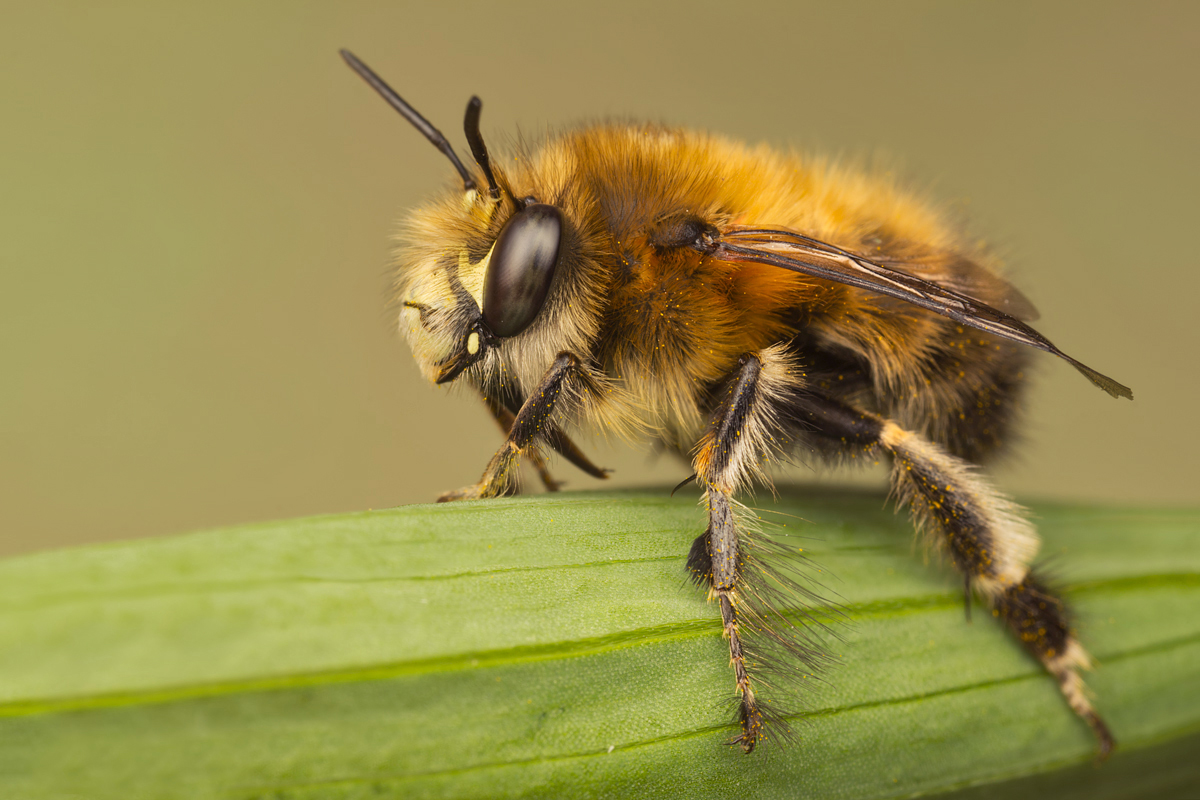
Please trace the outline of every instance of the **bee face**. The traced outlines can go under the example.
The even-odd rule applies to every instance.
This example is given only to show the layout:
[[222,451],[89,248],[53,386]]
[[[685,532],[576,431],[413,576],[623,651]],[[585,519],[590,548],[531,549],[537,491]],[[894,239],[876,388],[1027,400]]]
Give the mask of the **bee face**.
[[425,377],[434,382],[450,381],[486,353],[486,346],[495,338],[485,326],[482,315],[484,283],[494,241],[488,220],[476,191],[472,189],[459,196],[418,210],[407,221],[401,243],[396,297],[400,307],[400,326]]
[[521,379],[525,362],[534,363],[593,331],[575,315],[566,318],[566,311],[574,306],[580,275],[595,271],[595,265],[580,256],[577,237],[565,211],[553,204],[536,202],[531,198],[492,197],[472,189],[419,210],[408,219],[402,239],[397,294],[400,311],[400,326],[425,377],[436,383],[449,383],[465,373],[477,387]]

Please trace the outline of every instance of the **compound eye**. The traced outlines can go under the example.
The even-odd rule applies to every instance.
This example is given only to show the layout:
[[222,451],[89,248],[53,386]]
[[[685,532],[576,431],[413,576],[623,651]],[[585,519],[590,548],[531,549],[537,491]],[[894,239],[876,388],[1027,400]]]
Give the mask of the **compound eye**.
[[545,302],[557,265],[563,225],[561,212],[554,206],[536,203],[528,205],[509,220],[498,236],[489,263],[483,290],[483,320],[497,337],[512,337],[524,331],[534,320]]

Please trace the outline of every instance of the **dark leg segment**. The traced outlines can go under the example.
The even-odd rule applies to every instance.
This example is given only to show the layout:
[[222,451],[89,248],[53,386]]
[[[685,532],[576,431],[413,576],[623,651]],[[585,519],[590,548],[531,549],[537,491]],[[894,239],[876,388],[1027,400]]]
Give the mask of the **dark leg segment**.
[[[542,438],[547,445],[581,470],[593,477],[605,480],[610,472],[593,464],[588,458],[560,428],[552,426],[543,433]],[[506,435],[512,428],[517,416],[524,404],[524,399],[506,392],[503,397],[496,399],[488,397],[484,398],[486,404]],[[548,490],[553,491],[559,486],[544,470],[544,463],[535,450],[530,453]]]
[[[527,451],[527,455],[537,472],[541,481],[548,492],[557,492],[562,484],[553,478],[543,457],[536,447],[531,446]],[[516,415],[506,407],[495,401],[485,398],[485,403],[494,418],[507,438],[516,419]]]
[[1089,724],[1098,740],[1100,760],[1106,759],[1115,746],[1115,740],[1107,725],[1099,716],[1087,698],[1084,685],[1077,670],[1090,667],[1090,659],[1070,631],[1068,614],[1063,601],[1045,587],[1031,570],[1020,583],[1009,587],[992,601],[993,614],[1003,619],[1011,630],[1028,650],[1038,658],[1055,677],[1071,708]]
[[[754,749],[763,728],[763,717],[748,674],[738,612],[741,569],[740,541],[732,506],[732,493],[739,476],[736,465],[744,455],[739,438],[755,405],[761,362],[756,356],[743,358],[740,371],[730,383],[726,396],[712,419],[712,423],[696,457],[696,473],[708,488],[705,495],[709,514],[708,530],[694,543],[692,560],[705,568],[700,576],[708,582],[710,600],[715,597],[720,607],[724,636],[728,642],[739,700],[739,718],[741,733],[735,740],[747,754]],[[703,559],[695,551],[703,546]]]
[[554,424],[552,417],[556,407],[574,400],[574,392],[580,391],[587,380],[574,354],[560,353],[513,419],[509,427],[507,439],[489,462],[479,483],[456,491],[448,492],[437,498],[439,502],[467,499],[482,499],[510,493],[514,489],[513,475],[519,456],[540,441],[560,441],[551,437],[556,436],[569,443]]

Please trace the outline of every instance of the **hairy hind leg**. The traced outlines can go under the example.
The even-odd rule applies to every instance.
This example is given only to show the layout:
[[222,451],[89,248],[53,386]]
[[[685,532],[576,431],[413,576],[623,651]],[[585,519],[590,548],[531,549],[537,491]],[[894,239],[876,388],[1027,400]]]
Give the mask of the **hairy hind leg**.
[[892,488],[900,503],[908,505],[915,523],[933,546],[947,553],[955,566],[966,576],[966,582],[986,600],[994,616],[1003,620],[1022,644],[1052,673],[1070,707],[1089,724],[1098,740],[1101,758],[1106,757],[1116,744],[1111,732],[1088,700],[1079,671],[1090,667],[1089,657],[1072,632],[1065,603],[1051,591],[1029,567],[1040,546],[1035,531],[1016,504],[987,484],[967,462],[950,454],[931,441],[892,422],[818,394],[806,393],[795,396],[790,407],[792,424],[808,429],[816,446],[840,453],[884,450],[892,457]]

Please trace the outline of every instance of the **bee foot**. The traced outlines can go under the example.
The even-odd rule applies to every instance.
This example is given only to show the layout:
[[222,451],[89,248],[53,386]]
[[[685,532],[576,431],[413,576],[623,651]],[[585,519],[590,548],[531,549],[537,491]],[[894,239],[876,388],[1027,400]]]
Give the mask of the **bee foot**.
[[439,495],[436,502],[441,503],[465,500],[473,500],[482,499],[489,496],[486,492],[483,484],[476,484],[456,490],[447,491]]
[[513,484],[502,481],[489,481],[485,480],[473,485],[446,492],[440,495],[437,500],[438,503],[450,502],[464,500],[475,500],[517,495],[517,487]]

